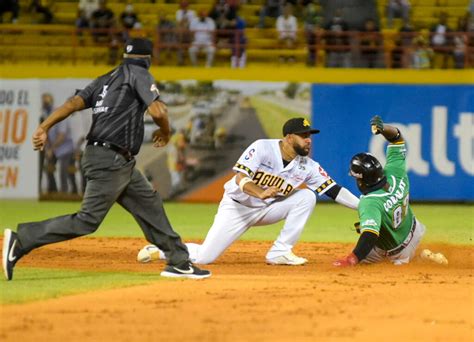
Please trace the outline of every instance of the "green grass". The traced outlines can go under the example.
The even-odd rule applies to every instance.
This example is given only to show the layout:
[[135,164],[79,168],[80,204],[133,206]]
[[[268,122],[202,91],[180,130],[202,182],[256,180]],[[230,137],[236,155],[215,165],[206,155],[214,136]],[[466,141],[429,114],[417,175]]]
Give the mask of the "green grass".
[[306,116],[308,114],[289,110],[280,106],[276,104],[265,100],[259,97],[254,96],[250,98],[251,105],[255,108],[259,120],[262,125],[265,132],[269,138],[276,138],[281,137],[281,128],[287,120],[291,118],[296,117]]
[[[458,244],[473,244],[472,240],[474,209],[474,205],[446,204],[414,204],[413,208],[416,215],[427,227],[427,231],[424,241],[433,242],[442,242]],[[357,213],[338,204],[318,203],[315,210],[308,223],[301,239],[303,241],[340,242],[355,242],[358,236],[351,230],[353,222],[357,220]],[[18,200],[12,201],[0,200],[0,228],[9,227],[16,229],[17,222],[25,222],[41,220],[60,215],[76,212],[80,206],[80,202],[43,202]],[[199,204],[165,203],[165,209],[176,231],[180,233],[184,239],[203,239],[212,223],[217,209],[217,204]],[[143,237],[142,233],[135,221],[128,213],[116,204],[108,214],[98,231],[91,236],[100,237]],[[241,239],[248,240],[274,240],[283,224],[279,223],[271,226],[253,227]]]
[[105,272],[93,272],[62,270],[57,270],[19,267],[15,269],[14,280],[9,282],[5,281],[0,281],[0,304],[14,304],[60,297],[66,295],[108,289],[146,284],[160,280],[159,273]]

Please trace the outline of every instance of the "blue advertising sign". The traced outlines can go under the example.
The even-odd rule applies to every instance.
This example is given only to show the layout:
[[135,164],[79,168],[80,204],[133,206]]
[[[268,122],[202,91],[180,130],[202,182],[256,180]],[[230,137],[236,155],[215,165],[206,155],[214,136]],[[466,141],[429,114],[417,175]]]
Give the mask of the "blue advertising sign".
[[384,165],[386,143],[384,137],[372,135],[370,129],[370,118],[374,115],[380,115],[385,122],[399,127],[407,142],[407,162],[411,186],[410,197],[415,200],[438,201],[474,201],[474,87],[467,85],[424,85],[420,86],[404,85],[323,85],[312,84],[312,124],[322,131],[313,138],[313,156],[338,183],[359,194],[354,181],[348,174],[349,161],[354,154],[361,152],[372,152]]

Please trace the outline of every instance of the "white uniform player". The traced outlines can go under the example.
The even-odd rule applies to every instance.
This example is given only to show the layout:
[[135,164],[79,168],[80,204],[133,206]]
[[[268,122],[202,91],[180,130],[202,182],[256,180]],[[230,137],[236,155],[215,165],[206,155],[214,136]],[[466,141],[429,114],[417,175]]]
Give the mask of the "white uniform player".
[[[285,224],[278,237],[265,257],[268,264],[301,265],[308,261],[293,254],[292,249],[298,240],[316,204],[316,194],[320,195],[331,193],[336,201],[353,209],[357,208],[359,200],[352,193],[336,184],[317,162],[308,157],[311,144],[310,135],[320,131],[311,128],[308,121],[302,117],[288,120],[283,129],[284,139],[263,139],[255,141],[247,148],[233,168],[237,174],[224,185],[225,191],[213,223],[203,244],[187,243],[191,261],[196,263],[208,264],[214,261],[235,241],[248,229],[253,226],[269,225],[285,219]],[[153,256],[138,261],[147,261],[158,257]],[[165,258],[164,254],[160,252],[160,258]],[[300,188],[303,184],[307,185],[305,189]]]

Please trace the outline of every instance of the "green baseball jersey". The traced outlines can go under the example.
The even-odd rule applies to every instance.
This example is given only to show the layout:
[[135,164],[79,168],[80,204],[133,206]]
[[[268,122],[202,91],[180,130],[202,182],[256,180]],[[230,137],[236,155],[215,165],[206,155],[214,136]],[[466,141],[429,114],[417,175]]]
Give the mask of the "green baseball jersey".
[[388,144],[386,153],[387,161],[384,169],[384,173],[390,186],[388,192],[383,189],[379,189],[361,197],[358,209],[361,228],[361,233],[366,231],[376,234],[378,238],[376,246],[384,250],[390,250],[401,244],[407,237],[411,229],[414,217],[413,213],[409,204],[409,182],[406,169],[406,147],[404,141],[396,144]]

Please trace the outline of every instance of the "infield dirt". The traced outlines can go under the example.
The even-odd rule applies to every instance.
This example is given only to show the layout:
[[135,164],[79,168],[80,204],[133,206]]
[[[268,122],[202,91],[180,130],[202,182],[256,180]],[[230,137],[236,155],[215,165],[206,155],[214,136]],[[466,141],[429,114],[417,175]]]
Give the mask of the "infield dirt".
[[[164,280],[148,285],[97,291],[31,303],[2,306],[0,340],[7,341],[311,341],[472,341],[474,334],[474,300],[473,273],[474,247],[465,246],[425,244],[420,247],[443,252],[449,259],[449,267],[417,260],[406,266],[393,266],[387,263],[343,269],[333,267],[331,263],[335,258],[347,254],[351,249],[351,245],[330,243],[298,243],[294,252],[309,259],[306,266],[269,266],[264,263],[264,256],[271,242],[237,242],[213,265],[206,266],[214,273],[212,278],[204,280]],[[40,248],[21,260],[17,267],[40,267],[98,271],[160,272],[165,263],[140,264],[135,261],[137,252],[145,243],[143,239],[96,238],[85,238]]]

